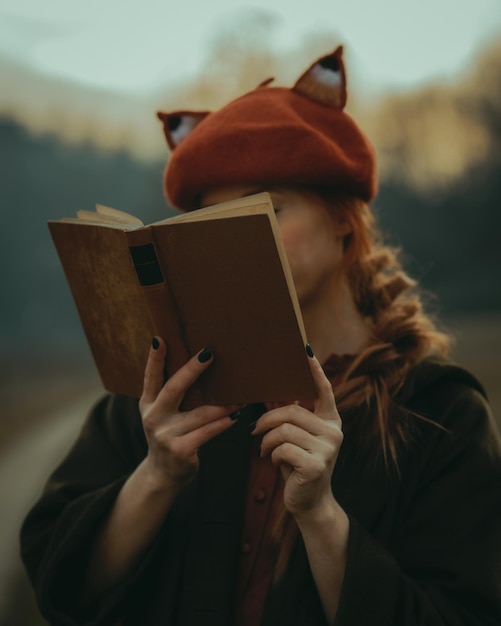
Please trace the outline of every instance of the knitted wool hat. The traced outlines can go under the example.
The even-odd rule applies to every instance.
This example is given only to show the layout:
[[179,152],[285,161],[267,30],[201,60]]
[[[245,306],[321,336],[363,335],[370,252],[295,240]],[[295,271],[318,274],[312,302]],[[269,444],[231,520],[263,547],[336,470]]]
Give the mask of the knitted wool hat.
[[163,122],[165,135],[172,152],[164,176],[164,189],[171,203],[182,210],[189,211],[200,207],[200,196],[214,187],[231,185],[282,186],[300,185],[320,187],[329,187],[350,193],[368,202],[376,195],[376,167],[374,150],[365,136],[349,115],[343,111],[346,101],[346,81],[341,46],[332,53],[318,60],[301,76],[292,89],[268,86],[273,79],[269,79],[250,92],[215,112],[197,112],[181,111],[156,114]]

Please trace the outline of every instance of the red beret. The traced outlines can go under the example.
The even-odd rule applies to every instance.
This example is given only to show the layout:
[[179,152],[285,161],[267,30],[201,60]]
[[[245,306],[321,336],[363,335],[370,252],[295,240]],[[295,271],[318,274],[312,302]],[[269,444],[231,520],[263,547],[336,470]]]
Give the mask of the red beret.
[[254,90],[235,100],[216,112],[193,112],[157,113],[163,122],[165,135],[172,151],[164,176],[165,193],[173,205],[183,210],[199,209],[200,196],[212,188],[228,185],[288,186],[297,185],[329,187],[350,193],[368,202],[377,194],[375,152],[365,136],[350,116],[343,111],[346,100],[346,83],[341,47],[335,52],[317,61],[302,75],[293,88],[271,87],[267,81]]

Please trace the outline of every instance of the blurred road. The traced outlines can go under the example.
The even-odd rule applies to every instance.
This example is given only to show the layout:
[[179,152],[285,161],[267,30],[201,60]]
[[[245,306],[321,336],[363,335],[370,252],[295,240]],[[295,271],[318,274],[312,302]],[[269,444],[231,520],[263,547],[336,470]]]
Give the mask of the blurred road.
[[485,388],[494,417],[501,433],[501,315],[497,313],[486,315],[470,316],[449,321],[446,325],[447,329],[455,339],[455,344],[451,356],[459,364],[474,374]]
[[20,621],[14,621],[8,607],[13,603],[14,584],[25,578],[19,556],[19,529],[24,518],[30,507],[34,503],[48,476],[59,459],[63,456],[75,437],[85,416],[98,396],[99,390],[88,391],[60,408],[52,416],[40,416],[40,420],[20,439],[4,452],[0,460],[0,495],[2,506],[0,525],[0,626],[28,626],[18,612],[22,607],[18,606],[16,613]]

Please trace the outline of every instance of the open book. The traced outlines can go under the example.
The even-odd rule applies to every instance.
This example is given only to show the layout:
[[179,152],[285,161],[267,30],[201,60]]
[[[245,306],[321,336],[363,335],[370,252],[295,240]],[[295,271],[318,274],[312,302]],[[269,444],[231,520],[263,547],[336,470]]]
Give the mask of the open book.
[[136,397],[141,396],[146,360],[153,335],[163,336],[167,344],[166,378],[202,348],[210,347],[216,357],[187,395],[185,405],[243,403],[311,399],[317,395],[305,350],[306,336],[291,273],[279,233],[271,200],[266,192],[179,215],[147,226],[135,217],[108,207],[98,206],[96,212],[78,211],[76,217],[49,222],[49,227],[78,310],[96,364],[104,386],[110,391]]

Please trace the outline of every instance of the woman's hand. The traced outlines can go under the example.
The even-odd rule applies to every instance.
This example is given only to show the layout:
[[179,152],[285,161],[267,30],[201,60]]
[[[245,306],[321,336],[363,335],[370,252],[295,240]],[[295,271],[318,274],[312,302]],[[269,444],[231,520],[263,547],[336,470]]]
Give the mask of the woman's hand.
[[316,358],[311,356],[310,364],[319,395],[312,412],[296,404],[284,406],[268,412],[259,419],[252,434],[259,435],[265,433],[261,445],[261,457],[270,454],[272,463],[280,466],[285,481],[284,496],[284,503],[289,512],[298,520],[319,514],[336,505],[331,489],[331,478],[343,437],[341,420],[337,410],[331,385]]
[[187,390],[210,365],[213,360],[212,352],[207,348],[191,359],[164,383],[164,366],[166,351],[166,344],[161,338],[154,338],[146,367],[143,391],[139,405],[149,450],[145,462],[153,477],[162,484],[181,487],[194,477],[198,469],[198,449],[206,442],[230,427],[235,422],[228,416],[239,408],[235,406],[202,406],[186,412],[180,412],[179,407]]
[[146,457],[130,475],[120,491],[108,516],[104,521],[91,552],[88,571],[81,598],[84,603],[116,585],[134,570],[157,535],[179,491],[196,473],[198,466],[198,449],[202,444],[231,426],[233,422],[228,415],[236,410],[235,406],[225,407],[205,406],[183,413],[179,411],[179,406],[187,390],[212,363],[212,352],[206,348],[193,358],[164,383],[165,342],[158,338],[154,338],[145,371],[144,387],[139,406],[149,450]]
[[328,624],[334,624],[346,567],[349,532],[349,518],[334,498],[331,488],[331,478],[343,439],[341,420],[337,410],[331,385],[316,358],[310,357],[310,364],[319,395],[312,412],[298,405],[289,405],[268,412],[260,418],[253,433],[264,434],[261,447],[261,455],[270,454],[273,463],[280,466],[285,480],[284,503],[288,511],[294,516],[302,536],[311,569]]

